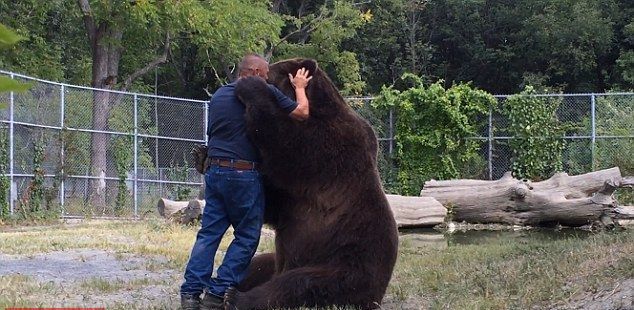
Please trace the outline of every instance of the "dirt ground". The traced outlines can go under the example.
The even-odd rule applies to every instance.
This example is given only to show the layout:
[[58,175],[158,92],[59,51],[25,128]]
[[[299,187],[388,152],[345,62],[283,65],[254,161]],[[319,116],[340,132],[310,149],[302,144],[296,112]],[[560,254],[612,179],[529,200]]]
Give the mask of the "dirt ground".
[[[43,294],[53,293],[50,300],[54,302],[54,306],[80,305],[93,307],[118,305],[122,306],[131,302],[138,306],[162,305],[167,309],[171,308],[176,309],[178,304],[177,281],[183,274],[179,270],[156,268],[165,263],[166,259],[161,257],[144,257],[122,254],[113,254],[100,250],[82,249],[59,252],[52,252],[30,256],[18,255],[0,255],[0,276],[15,275],[21,275],[42,283],[46,283],[55,287],[51,292],[42,291],[38,293]],[[102,283],[120,283],[116,288]]]
[[[80,305],[124,307],[132,301],[136,307],[148,306],[153,308],[178,309],[178,285],[183,272],[179,270],[160,268],[167,260],[161,256],[145,257],[122,254],[113,254],[101,250],[79,249],[76,250],[62,251],[31,255],[8,255],[0,254],[0,276],[22,275],[41,283],[47,283],[59,288],[51,292],[51,299],[56,306]],[[552,307],[559,310],[570,309],[598,310],[615,309],[634,309],[634,279],[628,279],[614,286],[594,292],[585,292],[577,294],[569,303]],[[422,300],[411,299],[404,301],[396,301],[387,296],[383,305],[383,309],[426,309],[426,303]],[[141,283],[137,286],[133,285],[111,288],[107,287],[99,287],[99,283],[136,283]]]
[[558,310],[634,310],[634,279],[627,279],[613,286],[605,287],[595,292],[582,292],[576,295],[565,305],[554,307]]

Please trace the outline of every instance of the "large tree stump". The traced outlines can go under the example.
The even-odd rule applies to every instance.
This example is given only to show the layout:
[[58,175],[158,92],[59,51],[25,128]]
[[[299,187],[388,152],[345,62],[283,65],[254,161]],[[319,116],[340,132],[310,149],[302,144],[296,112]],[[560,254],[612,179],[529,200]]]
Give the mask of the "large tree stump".
[[175,201],[164,198],[160,198],[158,202],[157,207],[159,214],[167,219],[183,224],[188,224],[201,218],[202,212],[206,202],[203,200],[196,199],[188,201]]
[[622,213],[612,195],[617,188],[634,186],[634,178],[622,178],[619,169],[616,167],[571,177],[565,173],[557,173],[547,180],[534,183],[530,181],[514,179],[509,171],[500,179],[495,181],[467,180],[430,181],[426,182],[421,192],[421,196],[434,198],[448,208],[454,221],[465,221],[471,223],[498,223],[518,225],[540,225],[557,224],[576,227],[599,221],[608,225],[615,219],[632,217]]

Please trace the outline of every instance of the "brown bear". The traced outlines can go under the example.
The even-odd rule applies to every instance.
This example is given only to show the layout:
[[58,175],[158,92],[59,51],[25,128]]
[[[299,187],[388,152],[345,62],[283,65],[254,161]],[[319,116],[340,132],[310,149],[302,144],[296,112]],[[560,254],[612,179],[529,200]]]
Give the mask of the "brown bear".
[[336,306],[350,305],[365,309],[379,307],[391,277],[397,256],[398,238],[396,224],[382,188],[377,166],[377,139],[370,125],[348,106],[328,76],[311,59],[291,59],[270,65],[269,82],[294,99],[294,91],[287,75],[303,67],[307,68],[313,77],[306,90],[310,105],[310,117],[304,121],[293,120],[277,106],[263,79],[256,77],[243,78],[237,84],[236,93],[246,107],[247,130],[251,140],[260,151],[262,159],[260,171],[264,176],[267,202],[265,220],[275,231],[275,253],[254,256],[245,280],[240,284],[233,303],[239,310],[254,309]]

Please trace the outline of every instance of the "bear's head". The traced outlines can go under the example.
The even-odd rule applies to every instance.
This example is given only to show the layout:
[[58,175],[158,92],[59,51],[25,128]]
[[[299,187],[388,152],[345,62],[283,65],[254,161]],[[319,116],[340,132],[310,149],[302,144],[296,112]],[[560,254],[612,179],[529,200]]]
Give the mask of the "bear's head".
[[323,70],[318,66],[316,61],[312,59],[297,58],[280,61],[269,65],[268,82],[274,85],[289,97],[295,99],[295,92],[288,75],[290,73],[294,76],[300,68],[306,68],[312,78],[307,87],[306,91],[310,104],[310,113],[311,117],[321,118],[335,115],[347,106],[334,84]]

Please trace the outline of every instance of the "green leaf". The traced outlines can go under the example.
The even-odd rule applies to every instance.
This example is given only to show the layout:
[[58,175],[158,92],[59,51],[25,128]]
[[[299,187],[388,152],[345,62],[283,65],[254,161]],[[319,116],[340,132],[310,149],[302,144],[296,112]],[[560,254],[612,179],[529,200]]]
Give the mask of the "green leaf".
[[23,39],[24,38],[18,35],[12,30],[5,26],[1,24],[0,25],[0,48],[7,47],[12,45]]
[[32,86],[31,83],[22,83],[5,76],[0,76],[0,92],[15,91],[26,91]]

